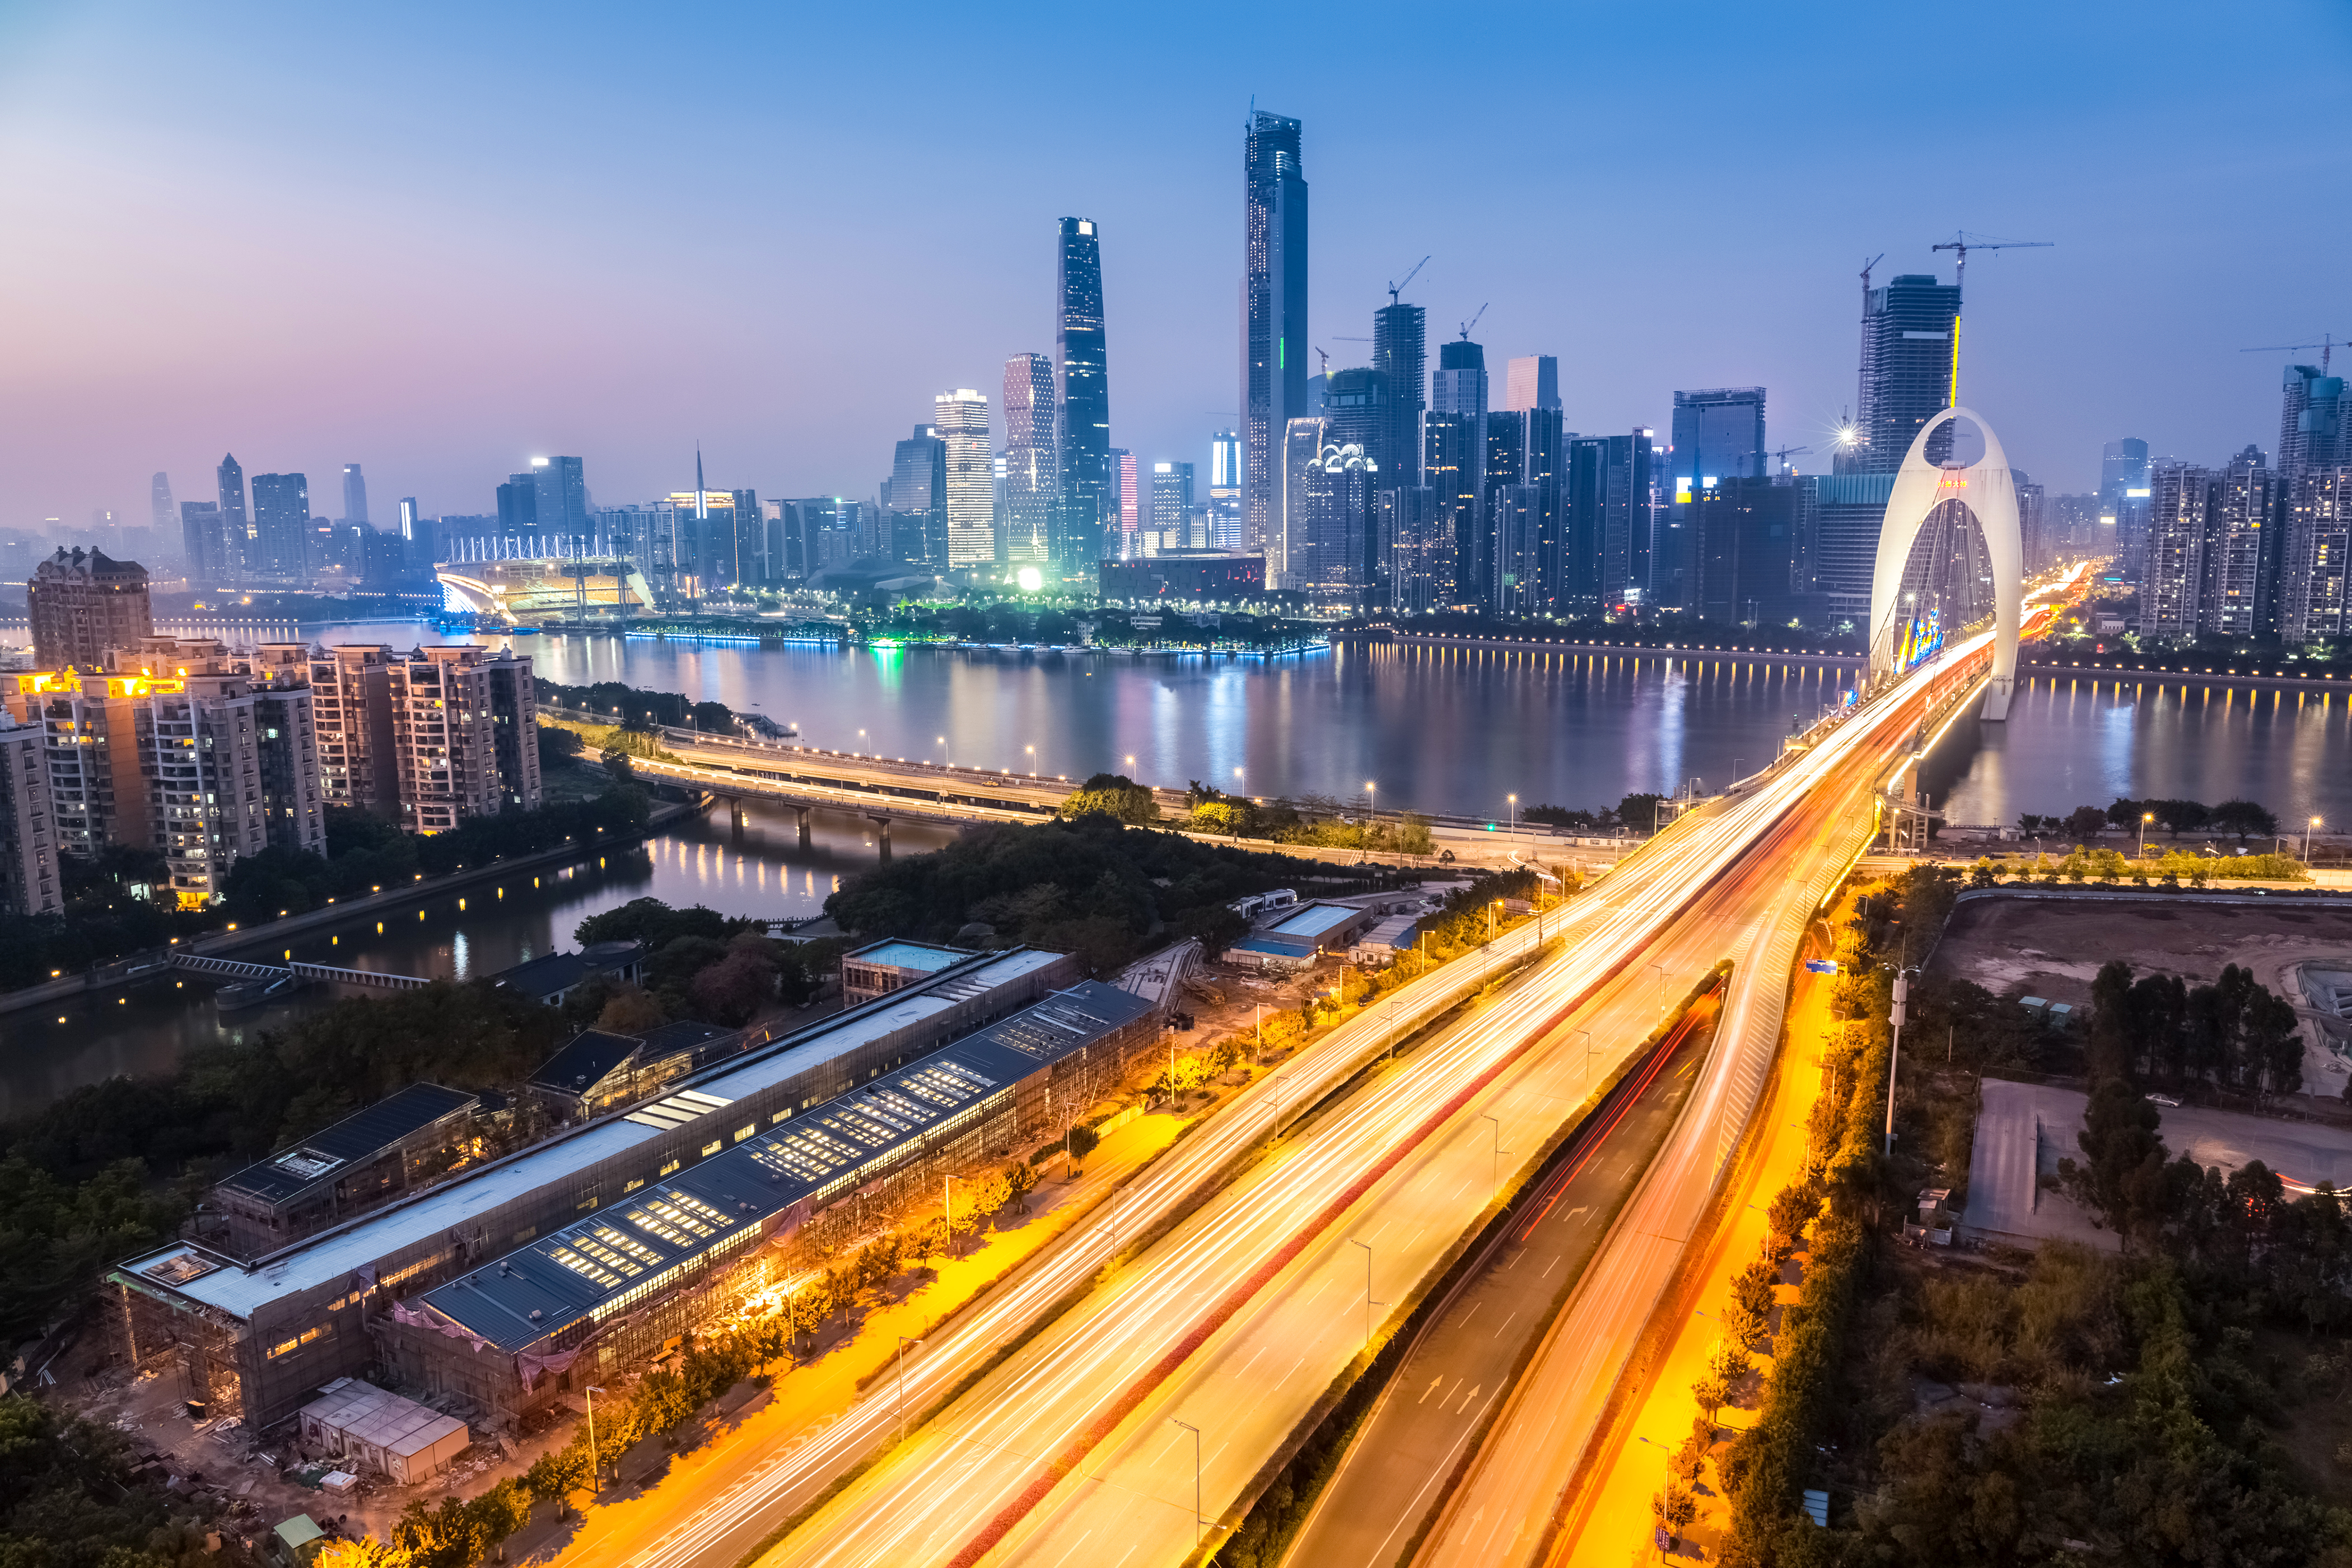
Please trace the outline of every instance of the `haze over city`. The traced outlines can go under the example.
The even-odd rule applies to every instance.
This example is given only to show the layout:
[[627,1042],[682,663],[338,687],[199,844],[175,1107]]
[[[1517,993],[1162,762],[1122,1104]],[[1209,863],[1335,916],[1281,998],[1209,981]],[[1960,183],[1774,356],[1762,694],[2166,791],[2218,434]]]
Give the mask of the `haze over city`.
[[1102,226],[1114,442],[1143,457],[1198,462],[1237,405],[1238,133],[1251,104],[1302,120],[1314,214],[1310,334],[1338,365],[1357,363],[1385,284],[1432,255],[1406,298],[1427,305],[1433,345],[1480,309],[1489,354],[1557,353],[1569,429],[1664,425],[1675,387],[1765,384],[1773,446],[1811,447],[1813,472],[1853,389],[1859,269],[1951,272],[1927,247],[1959,229],[2055,247],[1973,259],[1964,370],[1972,400],[2000,410],[2011,456],[2056,491],[2092,488],[2101,442],[2126,433],[2193,461],[2273,438],[2279,356],[2237,353],[2342,330],[2343,155],[2330,125],[2352,84],[2352,23],[2340,6],[2000,6],[1881,11],[1503,6],[1441,27],[1417,9],[1201,7],[1148,16],[1082,8],[402,9],[396,17],[256,5],[224,17],[159,5],[15,5],[0,16],[0,181],[16,237],[0,264],[14,318],[0,380],[0,526],[141,510],[157,468],[193,495],[225,449],[257,468],[326,474],[361,459],[381,495],[417,495],[428,512],[485,510],[499,478],[547,451],[583,453],[602,504],[684,489],[698,439],[719,484],[865,497],[940,388],[992,385],[1007,353],[1051,350],[1055,220],[1076,212]]

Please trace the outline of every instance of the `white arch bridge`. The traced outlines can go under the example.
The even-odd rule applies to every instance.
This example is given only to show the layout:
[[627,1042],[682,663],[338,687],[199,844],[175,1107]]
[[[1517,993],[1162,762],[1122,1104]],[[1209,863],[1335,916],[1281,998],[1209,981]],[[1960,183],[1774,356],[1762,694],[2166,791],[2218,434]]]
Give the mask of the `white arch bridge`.
[[[1896,477],[1883,522],[1874,568],[1870,620],[1870,674],[1874,681],[1900,674],[1935,652],[1941,629],[1931,637],[1916,614],[1906,614],[1906,574],[1919,537],[1939,509],[1957,505],[1976,523],[1985,545],[1994,597],[1995,635],[1990,676],[1980,716],[1986,721],[2006,721],[2016,668],[2023,593],[2022,548],[2014,481],[2000,444],[1981,415],[1955,405],[1929,419],[1915,439]],[[1948,426],[1953,426],[1946,461],[1931,464],[1926,456],[1932,437]]]

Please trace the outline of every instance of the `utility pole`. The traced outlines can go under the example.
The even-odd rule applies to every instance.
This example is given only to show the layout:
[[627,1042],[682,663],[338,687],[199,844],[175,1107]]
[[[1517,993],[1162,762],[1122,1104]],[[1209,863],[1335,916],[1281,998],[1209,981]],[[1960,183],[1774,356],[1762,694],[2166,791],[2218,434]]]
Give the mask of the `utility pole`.
[[1201,1453],[1200,1445],[1201,1434],[1198,1427],[1182,1421],[1171,1418],[1171,1424],[1191,1432],[1194,1439],[1195,1458],[1195,1497],[1196,1552],[1202,1542],[1204,1521],[1201,1516]]
[[1885,1129],[1885,1155],[1891,1157],[1894,1126],[1895,1095],[1901,1029],[1906,1020],[1907,995],[1907,972],[1898,969],[1893,986],[1893,1004],[1890,1019],[1894,1031],[1890,1049],[1889,1079]]
[[1373,1330],[1372,1311],[1375,1307],[1381,1304],[1374,1301],[1370,1295],[1372,1281],[1373,1250],[1370,1244],[1349,1237],[1349,1244],[1357,1246],[1364,1250],[1366,1258],[1365,1310],[1366,1314],[1365,1343],[1368,1351]]

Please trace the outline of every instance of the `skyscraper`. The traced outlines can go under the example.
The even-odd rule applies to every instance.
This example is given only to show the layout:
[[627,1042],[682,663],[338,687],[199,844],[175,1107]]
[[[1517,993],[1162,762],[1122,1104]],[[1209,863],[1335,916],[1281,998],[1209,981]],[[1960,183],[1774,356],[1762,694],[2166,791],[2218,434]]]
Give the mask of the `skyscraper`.
[[2110,546],[2121,556],[2126,574],[2136,577],[2141,573],[2147,545],[2150,504],[2150,467],[2148,444],[2137,438],[2128,437],[2106,443],[2103,452],[2101,486],[2102,522],[2114,530],[2109,538]]
[[1557,356],[1550,355],[1516,357],[1507,362],[1505,409],[1522,412],[1538,408],[1557,410],[1561,407],[1559,391]]
[[2321,368],[2292,364],[2285,371],[2277,478],[2276,525],[2283,536],[2277,548],[2281,567],[2275,596],[2279,634],[2291,640],[2340,637],[2352,630],[2352,582],[2347,582],[2347,568],[2352,568],[2352,399],[2344,398],[2344,378],[2321,374]]
[[225,531],[222,512],[216,502],[190,500],[181,505],[183,550],[186,574],[192,586],[209,586],[233,576],[231,546]]
[[2352,460],[2352,401],[2344,397],[2344,378],[2323,374],[2319,367],[2291,365],[2285,369],[2277,471],[2287,477],[2309,468],[2331,468]]
[[977,389],[961,388],[935,396],[935,426],[945,446],[945,509],[947,527],[947,566],[959,568],[992,563],[995,557],[993,524],[993,462],[990,444],[988,402]]
[[2280,531],[2274,524],[2278,487],[2262,450],[2251,444],[2234,456],[2214,478],[2208,510],[2200,597],[2199,633],[2243,637],[2263,635],[2273,629],[2278,564],[2275,542]]
[[366,525],[369,521],[365,484],[360,463],[353,462],[345,464],[342,470],[342,490],[343,510],[341,521],[349,524]]
[[2192,638],[2199,629],[2200,592],[2204,579],[2204,551],[2211,473],[2200,466],[2169,462],[2155,465],[2149,475],[2148,524],[2141,574],[2140,635],[2168,641]]
[[1194,464],[1180,461],[1155,462],[1150,479],[1149,531],[1153,537],[1153,548],[1188,548],[1185,528],[1192,506]]
[[1131,451],[1122,448],[1111,448],[1108,454],[1115,539],[1106,543],[1105,558],[1128,559],[1138,553],[1137,536],[1142,524],[1143,486],[1138,459]]
[[255,571],[257,553],[247,503],[247,490],[243,469],[232,454],[226,455],[216,470],[218,500],[222,529],[229,555],[224,570],[227,574]]
[[252,480],[252,537],[255,554],[247,563],[260,574],[286,584],[307,579],[310,520],[306,475],[299,473],[255,475]]
[[1838,472],[1892,472],[1899,469],[1921,427],[1948,404],[1952,365],[1952,324],[1959,307],[1959,288],[1941,285],[1933,275],[1900,275],[1881,288],[1864,289],[1856,440],[1837,457]]
[[1763,478],[1767,470],[1765,438],[1765,390],[1762,386],[1675,392],[1671,438],[1671,478],[1679,483],[1691,479]]
[[905,563],[927,564],[938,572],[948,568],[946,446],[932,424],[916,425],[911,437],[896,443],[892,470],[884,504],[892,515],[890,550],[895,558]]
[[159,538],[167,539],[180,521],[179,508],[175,505],[167,473],[158,471],[151,479],[151,524],[156,531]]
[[1306,414],[1307,400],[1307,187],[1301,163],[1301,121],[1255,110],[1244,138],[1244,260],[1242,385],[1245,457],[1244,499],[1245,528],[1251,546],[1263,548],[1280,527],[1281,454],[1290,420]]
[[1242,549],[1245,538],[1242,503],[1244,463],[1243,440],[1237,431],[1221,430],[1213,437],[1211,449],[1209,501],[1211,511],[1211,544],[1215,548],[1231,551]]
[[1057,253],[1055,366],[1059,396],[1054,411],[1058,421],[1060,526],[1051,551],[1065,577],[1095,581],[1096,563],[1106,555],[1103,535],[1111,506],[1106,321],[1098,235],[1090,218],[1063,217]]
[[1051,559],[1054,515],[1061,495],[1055,364],[1044,354],[1023,352],[1007,358],[1003,374],[1004,447],[1002,499],[1005,536],[1003,560],[1011,564],[1044,564]]
[[1393,302],[1374,312],[1373,368],[1385,374],[1391,400],[1391,432],[1387,442],[1387,462],[1381,481],[1384,488],[1412,488],[1423,483],[1421,417],[1426,406],[1427,377],[1425,344],[1425,310],[1420,306]]
[[1292,419],[1287,428],[1284,466],[1282,585],[1327,603],[1364,604],[1370,593],[1379,476],[1375,465],[1358,444],[1338,441],[1326,416]]
[[551,553],[574,558],[590,552],[591,528],[583,459],[577,457],[532,458],[529,479],[532,495],[531,517],[541,542],[537,548]]
[[1438,524],[1453,546],[1452,594],[1444,603],[1467,605],[1483,603],[1492,552],[1486,548],[1487,522],[1485,513],[1488,387],[1482,346],[1465,338],[1441,344],[1439,368],[1433,374],[1423,458],[1428,481],[1437,492]]

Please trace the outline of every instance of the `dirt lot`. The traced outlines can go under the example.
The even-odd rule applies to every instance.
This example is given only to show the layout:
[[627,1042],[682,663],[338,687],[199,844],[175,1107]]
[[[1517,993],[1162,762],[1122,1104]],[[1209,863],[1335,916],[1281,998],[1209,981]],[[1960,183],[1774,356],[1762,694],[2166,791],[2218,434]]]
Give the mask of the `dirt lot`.
[[2087,1010],[2092,982],[2105,962],[2121,957],[2138,973],[2176,973],[2192,984],[2211,982],[2228,963],[2252,968],[2261,983],[2289,1000],[2304,1021],[2305,1093],[2340,1097],[2347,1082],[2345,1057],[2326,1046],[2318,1022],[2291,973],[2303,961],[2352,958],[2352,910],[2281,907],[2157,893],[2137,900],[2000,897],[1963,900],[1955,910],[1931,965],[1937,972],[1974,982],[2000,996],[2037,995]]

